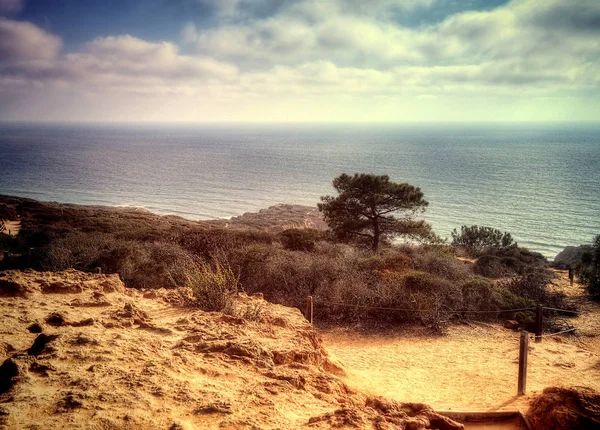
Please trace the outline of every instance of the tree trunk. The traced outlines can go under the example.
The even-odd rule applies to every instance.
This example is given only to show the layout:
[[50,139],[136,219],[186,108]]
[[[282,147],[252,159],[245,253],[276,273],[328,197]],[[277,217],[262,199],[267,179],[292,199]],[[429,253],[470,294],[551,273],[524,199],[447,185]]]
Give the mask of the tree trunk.
[[373,236],[372,251],[377,252],[378,250],[380,238],[380,228],[379,223],[377,219],[373,219]]

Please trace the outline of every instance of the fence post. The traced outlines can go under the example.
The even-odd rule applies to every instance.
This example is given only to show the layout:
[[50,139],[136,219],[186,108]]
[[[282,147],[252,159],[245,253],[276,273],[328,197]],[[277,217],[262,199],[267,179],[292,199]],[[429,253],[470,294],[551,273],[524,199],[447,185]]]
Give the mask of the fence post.
[[528,353],[528,341],[529,339],[527,331],[522,331],[520,339],[519,358],[518,381],[518,395],[524,395],[526,391],[527,363]]
[[537,305],[536,314],[536,324],[535,343],[541,343],[542,341],[543,319],[543,306],[540,304]]
[[305,316],[310,323],[311,324],[313,324],[313,300],[312,296],[307,296],[306,303]]
[[102,271],[101,267],[96,267],[96,272],[97,274],[101,274],[102,272]]
[[30,247],[28,251],[28,266],[31,267],[32,265],[32,256],[34,248],[32,248]]

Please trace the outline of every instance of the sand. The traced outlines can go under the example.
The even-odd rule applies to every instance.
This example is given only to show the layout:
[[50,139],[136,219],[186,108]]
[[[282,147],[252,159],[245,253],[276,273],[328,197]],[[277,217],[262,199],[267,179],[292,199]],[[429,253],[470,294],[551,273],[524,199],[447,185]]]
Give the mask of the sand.
[[0,274],[0,429],[85,428],[97,430],[133,429],[218,429],[373,428],[375,423],[386,428],[423,429],[431,424],[440,429],[458,430],[462,427],[421,404],[409,405],[371,397],[350,389],[340,378],[344,368],[329,357],[318,335],[298,310],[268,303],[260,297],[235,295],[230,314],[206,312],[188,306],[180,293],[173,290],[127,290],[116,275],[95,275],[70,270],[56,273],[7,271]]
[[330,330],[322,333],[326,348],[344,364],[348,374],[347,381],[350,385],[374,394],[402,400],[428,403],[438,410],[526,410],[531,398],[549,386],[588,386],[600,391],[600,304],[588,301],[581,285],[570,286],[565,272],[557,272],[560,276],[553,287],[566,292],[570,301],[579,304],[582,315],[568,321],[578,328],[576,336],[568,335],[546,338],[540,343],[530,343],[526,396],[517,396],[517,377],[519,334],[503,328],[500,324],[476,324],[451,326],[447,336],[432,336],[417,328],[381,335],[358,334],[350,330]]
[[1,233],[14,236],[18,235],[19,232],[21,228],[21,224],[20,220],[0,220],[0,226],[3,222],[5,226],[5,227]]

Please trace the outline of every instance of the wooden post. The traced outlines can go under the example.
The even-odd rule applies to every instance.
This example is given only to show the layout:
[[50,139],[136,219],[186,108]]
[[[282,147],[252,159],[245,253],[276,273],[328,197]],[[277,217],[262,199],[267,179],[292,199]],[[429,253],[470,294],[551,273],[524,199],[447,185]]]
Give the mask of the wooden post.
[[96,272],[97,274],[101,274],[102,272],[102,271],[101,267],[96,267]]
[[529,339],[527,331],[522,331],[520,339],[519,357],[518,380],[518,395],[524,395],[526,391],[527,363],[528,353],[528,341]]
[[543,319],[543,306],[540,304],[538,304],[536,310],[536,326],[535,339],[535,343],[541,343],[542,341]]
[[310,323],[313,324],[313,301],[312,296],[308,296],[306,300],[306,305],[305,316]]
[[32,255],[34,248],[29,248],[28,253],[28,266],[31,267],[32,265]]

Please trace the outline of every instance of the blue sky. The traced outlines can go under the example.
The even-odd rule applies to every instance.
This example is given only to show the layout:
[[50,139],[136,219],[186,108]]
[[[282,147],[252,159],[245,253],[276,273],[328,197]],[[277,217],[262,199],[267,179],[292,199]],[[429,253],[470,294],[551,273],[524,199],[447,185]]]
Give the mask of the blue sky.
[[[187,0],[30,0],[23,4],[23,9],[16,15],[19,19],[31,22],[44,29],[62,37],[66,47],[73,49],[96,37],[118,34],[129,34],[143,39],[155,41],[177,39],[183,26],[191,22],[200,28],[219,26],[219,7],[216,1]],[[403,2],[391,2],[386,8],[394,21],[403,26],[416,27],[439,22],[451,15],[470,10],[485,11],[507,3],[507,0],[441,0],[436,2],[419,4],[415,7],[407,10]],[[237,18],[243,20],[264,18],[275,15],[285,6],[285,0],[241,1]],[[369,8],[369,2],[365,1],[362,7]]]
[[0,120],[81,121],[226,121],[245,122],[347,121],[352,122],[600,120],[600,2],[594,0],[101,0],[0,0]]

